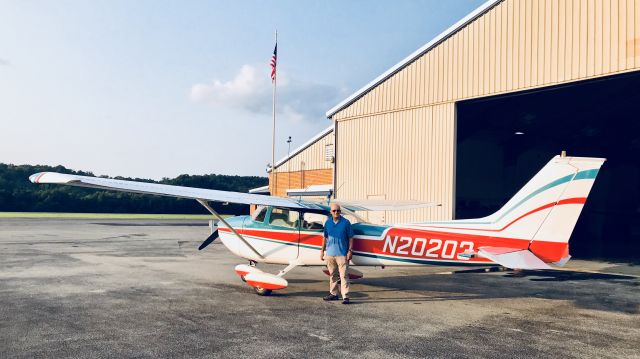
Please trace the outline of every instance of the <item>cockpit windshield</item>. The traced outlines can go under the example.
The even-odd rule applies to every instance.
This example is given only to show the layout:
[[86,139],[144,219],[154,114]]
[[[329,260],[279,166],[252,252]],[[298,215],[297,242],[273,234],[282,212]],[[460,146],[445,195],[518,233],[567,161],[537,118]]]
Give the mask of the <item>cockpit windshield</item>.
[[252,215],[252,217],[253,221],[258,222],[264,222],[266,215],[267,211],[267,207],[266,206],[258,205]]
[[342,214],[345,218],[349,220],[351,224],[360,223],[366,223],[366,221],[360,217],[355,214],[356,213],[350,213],[346,212]]

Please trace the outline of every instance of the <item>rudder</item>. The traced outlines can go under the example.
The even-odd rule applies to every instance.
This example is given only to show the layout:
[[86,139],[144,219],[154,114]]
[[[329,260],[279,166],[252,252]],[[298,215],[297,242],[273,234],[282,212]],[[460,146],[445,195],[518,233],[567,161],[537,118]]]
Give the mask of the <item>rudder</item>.
[[575,174],[567,184],[535,234],[530,243],[529,250],[546,262],[565,262],[569,257],[568,243],[600,168],[606,159],[599,158],[569,157],[559,157],[560,160],[565,159],[567,164],[575,169]]

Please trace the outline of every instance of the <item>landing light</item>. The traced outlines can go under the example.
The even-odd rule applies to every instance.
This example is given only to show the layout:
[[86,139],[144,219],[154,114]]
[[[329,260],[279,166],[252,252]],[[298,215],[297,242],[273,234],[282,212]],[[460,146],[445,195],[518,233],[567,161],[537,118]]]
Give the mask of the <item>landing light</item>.
[[518,131],[513,134],[517,135],[524,135],[524,132]]

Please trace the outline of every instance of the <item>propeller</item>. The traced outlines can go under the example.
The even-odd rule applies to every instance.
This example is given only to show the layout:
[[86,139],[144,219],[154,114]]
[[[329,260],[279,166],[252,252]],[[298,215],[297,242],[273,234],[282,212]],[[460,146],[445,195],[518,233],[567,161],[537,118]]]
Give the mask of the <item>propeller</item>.
[[219,237],[218,232],[218,230],[216,229],[198,248],[200,250],[204,249],[205,248],[212,243],[213,241]]

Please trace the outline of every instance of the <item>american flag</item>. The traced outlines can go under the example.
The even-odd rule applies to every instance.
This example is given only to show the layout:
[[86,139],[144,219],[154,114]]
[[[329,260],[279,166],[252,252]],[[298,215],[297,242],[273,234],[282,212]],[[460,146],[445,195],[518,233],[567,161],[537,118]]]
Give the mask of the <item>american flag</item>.
[[271,75],[272,81],[275,81],[276,75],[276,70],[277,52],[277,43],[276,43],[271,60],[271,63],[270,63],[272,71],[271,70]]

